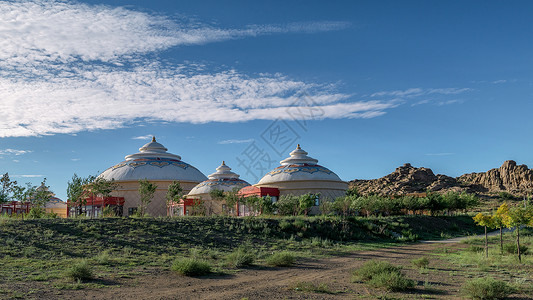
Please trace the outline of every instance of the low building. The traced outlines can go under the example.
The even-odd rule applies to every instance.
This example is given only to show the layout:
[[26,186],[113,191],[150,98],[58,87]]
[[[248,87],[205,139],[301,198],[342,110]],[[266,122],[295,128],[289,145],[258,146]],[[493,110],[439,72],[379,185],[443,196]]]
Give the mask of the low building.
[[140,204],[139,184],[139,180],[145,179],[157,185],[157,189],[151,202],[148,206],[146,212],[151,216],[165,216],[168,214],[166,201],[166,195],[169,185],[174,181],[178,181],[186,194],[199,183],[204,181],[208,178],[195,167],[181,160],[181,156],[166,152],[169,150],[155,140],[155,136],[151,142],[146,144],[139,149],[140,152],[125,156],[125,161],[119,163],[105,170],[100,176],[107,180],[113,180],[119,185],[117,189],[111,193],[111,196],[124,198],[123,211],[124,216],[133,215],[136,211]]
[[244,187],[249,186],[249,183],[239,178],[239,175],[231,171],[231,168],[223,161],[221,165],[216,168],[216,172],[209,175],[207,180],[204,181],[195,186],[185,197],[179,205],[173,207],[173,215],[187,215],[191,214],[191,210],[196,208],[194,206],[202,205],[203,213],[207,215],[219,214],[223,214],[234,209],[226,206],[226,203],[220,199],[212,199],[211,194],[210,193],[214,190],[219,190],[223,192],[237,191]]
[[[348,187],[348,183],[340,179],[335,173],[324,166],[318,165],[318,160],[308,156],[307,152],[302,149],[298,144],[297,148],[290,153],[290,157],[280,161],[280,166],[265,174],[258,183],[253,186],[260,188],[275,188],[279,190],[279,196],[288,195],[293,195],[297,196],[309,193],[317,195],[315,206],[318,206],[320,202],[327,199],[332,200],[340,196],[344,196]],[[318,213],[318,207],[312,208],[312,213]]]

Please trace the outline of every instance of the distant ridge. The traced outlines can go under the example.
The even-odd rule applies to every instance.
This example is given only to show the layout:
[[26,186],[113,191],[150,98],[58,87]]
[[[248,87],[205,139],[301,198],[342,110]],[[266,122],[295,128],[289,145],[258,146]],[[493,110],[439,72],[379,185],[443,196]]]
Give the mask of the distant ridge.
[[517,165],[515,161],[509,160],[504,162],[502,166],[485,172],[465,174],[456,178],[439,174],[435,175],[431,169],[422,167],[414,167],[407,163],[399,167],[393,172],[379,179],[365,180],[353,180],[349,182],[350,187],[355,187],[360,193],[365,194],[373,193],[383,195],[401,195],[431,191],[439,192],[456,191],[460,192],[465,191],[489,196],[501,192],[506,192],[516,196],[520,196],[533,192],[533,170],[524,165]]

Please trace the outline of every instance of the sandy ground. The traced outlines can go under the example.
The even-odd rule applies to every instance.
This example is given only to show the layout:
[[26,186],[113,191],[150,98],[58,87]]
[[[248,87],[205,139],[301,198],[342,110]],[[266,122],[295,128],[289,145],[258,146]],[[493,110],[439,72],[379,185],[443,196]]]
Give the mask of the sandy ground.
[[[101,279],[108,287],[93,289],[88,288],[80,290],[60,290],[35,282],[23,283],[28,286],[17,286],[18,290],[35,289],[32,298],[41,299],[361,299],[375,299],[386,295],[391,299],[460,299],[460,287],[467,278],[468,270],[464,270],[432,254],[440,250],[454,251],[469,246],[463,243],[458,243],[459,239],[451,239],[444,243],[428,241],[414,244],[370,251],[354,252],[348,255],[318,259],[300,259],[294,267],[282,268],[253,267],[237,271],[231,275],[214,275],[196,278],[180,276],[170,271],[152,268],[144,269],[142,273],[131,278],[120,278],[112,280]],[[372,259],[385,260],[397,265],[403,265],[406,276],[418,282],[416,288],[410,292],[402,294],[373,289],[362,283],[351,282],[351,272],[367,261]],[[293,287],[299,282],[308,282],[316,285],[326,284],[330,293],[320,293],[296,291]],[[423,272],[411,265],[411,260],[427,255],[430,260],[429,269]],[[513,299],[533,299],[521,296]]]
[[[454,299],[464,279],[455,274],[460,271],[448,266],[446,262],[432,259],[430,267],[436,271],[422,274],[410,264],[410,260],[429,254],[437,248],[451,244],[420,243],[412,245],[354,253],[346,256],[325,258],[317,260],[300,260],[294,268],[251,268],[240,271],[233,275],[212,276],[193,278],[179,276],[169,271],[148,270],[146,275],[121,281],[120,286],[93,290],[63,291],[59,294],[51,295],[41,295],[45,298],[49,296],[65,299],[241,299],[245,298],[252,299],[351,299],[363,297],[374,298],[388,293],[370,288],[363,284],[351,282],[351,272],[368,260],[375,259],[386,260],[392,263],[406,266],[405,271],[408,277],[418,282],[417,289],[410,294],[402,296],[409,298],[419,298],[424,294],[433,299]],[[326,284],[333,294],[319,293],[308,293],[295,291],[293,287],[298,282],[310,282],[316,284]],[[425,280],[441,291],[437,292],[428,292],[422,287]],[[452,247],[462,246],[462,244],[453,244]]]

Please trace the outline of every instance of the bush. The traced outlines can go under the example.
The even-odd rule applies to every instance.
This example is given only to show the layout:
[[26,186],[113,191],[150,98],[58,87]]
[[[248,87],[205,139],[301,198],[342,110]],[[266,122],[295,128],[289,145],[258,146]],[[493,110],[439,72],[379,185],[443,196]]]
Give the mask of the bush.
[[182,259],[176,259],[171,266],[171,270],[185,276],[200,276],[205,275],[211,272],[211,265],[204,261],[193,258],[184,258]]
[[329,288],[327,284],[323,283],[317,285],[310,282],[298,282],[294,285],[293,290],[297,291],[306,292],[320,293],[333,294],[333,293]]
[[[514,243],[504,244],[504,249],[507,253],[512,254],[516,254],[518,253],[517,249],[517,245]],[[526,255],[530,252],[529,251],[528,247],[524,245],[520,245],[520,251],[522,255]]]
[[486,278],[481,278],[470,280],[465,283],[462,288],[464,294],[467,298],[474,299],[488,299],[486,300],[495,299],[505,299],[509,295],[513,293],[513,289],[507,283],[493,279],[493,278],[488,277]]
[[252,265],[254,263],[255,259],[255,254],[249,249],[248,249],[244,247],[239,247],[238,249],[229,254],[228,254],[226,258],[229,266],[237,268],[248,266]]
[[281,252],[275,253],[266,259],[266,263],[269,265],[279,267],[283,267],[291,266],[293,265],[295,261],[295,257],[292,253],[287,251],[285,251]]
[[92,279],[94,276],[91,267],[88,262],[89,261],[83,260],[77,263],[76,263],[69,268],[66,273],[66,276],[71,279],[77,281],[84,281]]
[[485,251],[484,247],[474,245],[470,245],[467,249],[467,251],[476,253]]
[[422,257],[420,258],[411,260],[411,262],[415,267],[420,268],[427,268],[429,264],[429,262],[428,258],[424,257]]
[[387,262],[381,261],[374,261],[374,260],[366,263],[360,268],[353,272],[353,280],[356,281],[360,280],[361,281],[369,281],[375,276],[382,273],[390,273],[394,272],[399,273],[402,268],[393,265]]
[[403,291],[407,289],[413,288],[415,286],[415,282],[413,280],[405,278],[403,274],[399,272],[381,272],[383,273],[376,274],[367,282],[372,286],[376,288],[383,288],[389,291]]

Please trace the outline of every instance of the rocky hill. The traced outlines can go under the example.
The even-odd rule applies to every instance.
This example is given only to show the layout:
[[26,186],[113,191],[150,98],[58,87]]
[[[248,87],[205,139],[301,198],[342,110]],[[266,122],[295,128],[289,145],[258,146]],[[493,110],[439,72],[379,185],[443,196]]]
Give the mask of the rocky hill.
[[390,174],[378,179],[368,180],[356,180],[350,181],[350,187],[355,187],[362,194],[374,193],[384,195],[399,195],[417,193],[423,193],[427,191],[444,192],[450,191],[467,192],[474,192],[487,195],[494,194],[501,192],[507,192],[517,196],[533,191],[533,169],[529,169],[526,165],[517,165],[516,162],[510,160],[505,162],[500,168],[493,169],[486,172],[465,174],[456,178],[439,174],[435,175],[431,169],[422,167],[418,168],[412,166],[408,164],[398,167],[395,171]]

